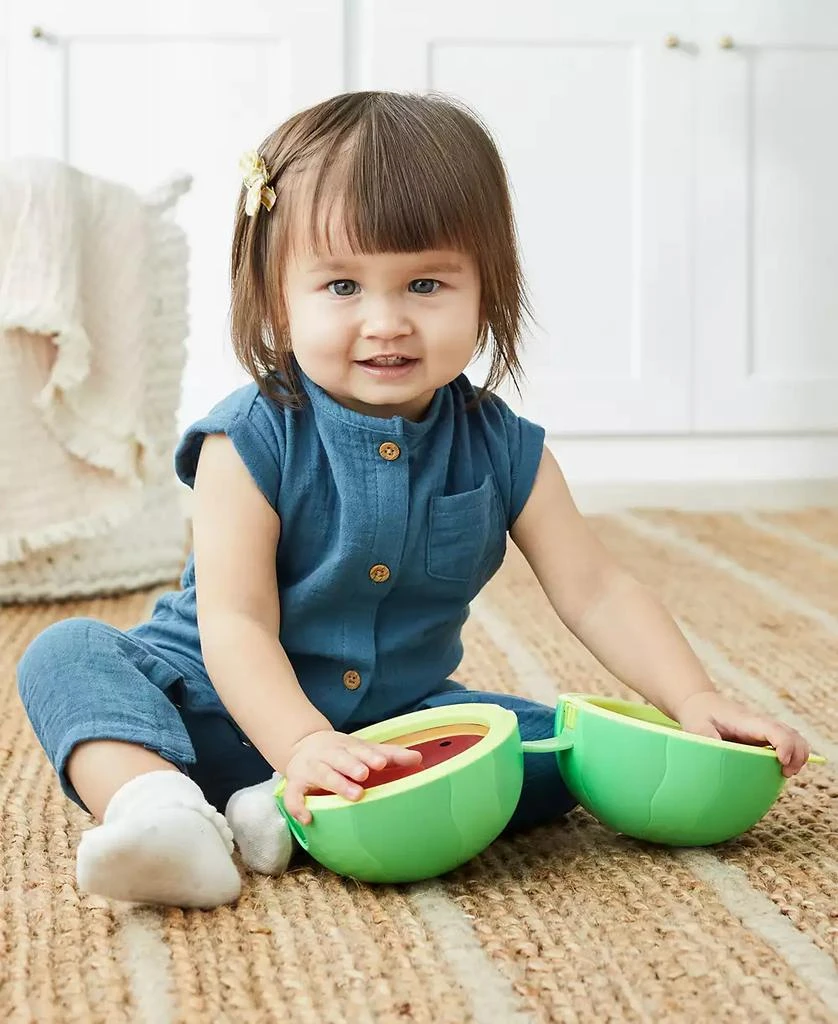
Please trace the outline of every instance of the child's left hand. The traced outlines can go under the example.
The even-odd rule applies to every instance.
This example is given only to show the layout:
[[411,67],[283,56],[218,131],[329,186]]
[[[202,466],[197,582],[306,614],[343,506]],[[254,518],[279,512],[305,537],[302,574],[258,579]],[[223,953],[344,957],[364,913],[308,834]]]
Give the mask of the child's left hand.
[[769,745],[775,748],[785,777],[789,777],[798,773],[806,762],[810,753],[810,745],[798,732],[786,725],[736,702],[728,699],[713,691],[692,694],[682,705],[678,716],[682,727],[685,731],[714,738],[756,745]]

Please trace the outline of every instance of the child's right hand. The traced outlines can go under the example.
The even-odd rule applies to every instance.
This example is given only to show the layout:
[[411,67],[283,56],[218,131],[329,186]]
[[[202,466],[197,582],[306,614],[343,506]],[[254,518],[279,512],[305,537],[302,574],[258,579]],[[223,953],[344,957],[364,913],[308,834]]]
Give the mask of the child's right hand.
[[283,798],[286,809],[296,820],[305,825],[311,821],[311,815],[305,806],[304,795],[311,790],[321,788],[353,800],[359,800],[364,789],[351,780],[363,781],[368,777],[370,769],[381,770],[388,765],[413,766],[421,762],[421,753],[397,745],[370,743],[353,736],[330,730],[325,730],[309,734],[295,744],[285,770],[286,783]]

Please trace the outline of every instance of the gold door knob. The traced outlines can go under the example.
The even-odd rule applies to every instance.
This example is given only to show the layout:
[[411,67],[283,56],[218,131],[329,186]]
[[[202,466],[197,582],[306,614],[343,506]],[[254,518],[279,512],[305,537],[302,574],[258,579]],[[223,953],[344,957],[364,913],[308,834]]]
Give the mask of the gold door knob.
[[667,48],[675,48],[679,46],[680,42],[679,37],[674,34],[670,34],[665,38],[664,43]]
[[734,41],[731,35],[725,35],[720,38],[719,43],[720,48],[725,49],[730,49],[734,48]]
[[47,45],[54,45],[56,42],[56,37],[40,26],[32,26],[30,33],[32,39]]

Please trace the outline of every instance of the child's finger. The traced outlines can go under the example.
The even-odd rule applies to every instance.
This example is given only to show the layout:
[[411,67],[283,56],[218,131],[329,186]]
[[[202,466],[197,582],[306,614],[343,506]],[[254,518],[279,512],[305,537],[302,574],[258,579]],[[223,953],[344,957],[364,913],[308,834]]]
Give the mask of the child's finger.
[[379,744],[359,743],[357,746],[350,748],[352,753],[358,757],[373,770],[381,770],[389,764],[412,765],[421,762],[421,753],[396,744]]
[[383,753],[389,762],[402,765],[412,765],[421,761],[422,756],[420,751],[412,750],[396,744],[378,744],[377,749]]
[[769,742],[775,749],[777,757],[783,767],[784,776],[789,777],[797,773],[806,759],[802,756],[806,743],[802,736],[794,730],[780,723],[769,721],[765,727],[765,735]]
[[311,815],[305,806],[304,795],[304,788],[300,783],[288,782],[282,795],[285,806],[289,814],[302,824],[307,825],[311,820]]
[[355,755],[352,750],[345,748],[338,748],[325,755],[326,763],[342,775],[359,782],[365,780],[369,775],[370,768],[364,760]]
[[387,756],[376,747],[366,744],[359,743],[355,746],[349,748],[351,754],[356,757],[372,770],[379,770],[385,768],[388,762]]
[[326,790],[351,800],[358,800],[364,792],[362,788],[325,763],[321,763],[316,773],[315,781],[317,785]]
[[810,752],[810,747],[806,740],[798,734],[796,736],[794,750],[789,763],[789,767],[793,774],[797,774],[807,762]]
[[754,728],[754,733],[760,732],[770,745],[774,747],[778,758],[783,765],[788,765],[794,751],[797,734],[787,726],[769,719],[759,719],[757,723],[758,728]]

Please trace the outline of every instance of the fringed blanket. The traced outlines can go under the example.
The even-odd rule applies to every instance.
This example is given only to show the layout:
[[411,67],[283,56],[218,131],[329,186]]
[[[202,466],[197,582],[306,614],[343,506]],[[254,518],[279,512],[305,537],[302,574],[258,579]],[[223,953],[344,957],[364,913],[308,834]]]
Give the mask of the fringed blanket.
[[140,196],[125,186],[97,179],[53,160],[21,159],[0,164],[0,463],[0,564],[22,560],[29,551],[102,533],[138,509],[146,470],[144,405],[149,311],[148,208]]

